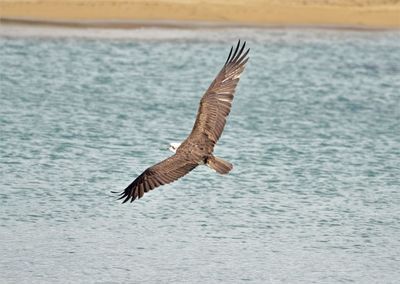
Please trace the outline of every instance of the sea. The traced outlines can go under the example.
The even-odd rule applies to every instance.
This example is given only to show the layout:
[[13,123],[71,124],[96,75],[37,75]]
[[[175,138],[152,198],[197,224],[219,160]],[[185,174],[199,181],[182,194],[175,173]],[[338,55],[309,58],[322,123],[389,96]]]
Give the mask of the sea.
[[[278,28],[228,27],[110,29],[13,26],[3,25],[0,31],[0,283],[392,283],[400,283],[400,34],[397,30],[367,30],[316,28]],[[176,182],[153,190],[132,203],[122,204],[111,191],[121,191],[145,169],[170,156],[169,142],[182,142],[191,131],[201,97],[223,65],[231,48],[240,39],[247,42],[250,58],[237,88],[232,109],[223,134],[215,149],[215,155],[232,162],[234,169],[227,175],[219,175],[203,165]]]

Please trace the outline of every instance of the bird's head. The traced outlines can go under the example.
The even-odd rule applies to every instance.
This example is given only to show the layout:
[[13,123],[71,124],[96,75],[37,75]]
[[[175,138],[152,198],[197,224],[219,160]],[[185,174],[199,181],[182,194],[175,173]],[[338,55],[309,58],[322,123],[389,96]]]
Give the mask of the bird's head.
[[179,147],[181,144],[182,143],[170,143],[170,145],[169,150],[175,153],[176,153],[176,151]]

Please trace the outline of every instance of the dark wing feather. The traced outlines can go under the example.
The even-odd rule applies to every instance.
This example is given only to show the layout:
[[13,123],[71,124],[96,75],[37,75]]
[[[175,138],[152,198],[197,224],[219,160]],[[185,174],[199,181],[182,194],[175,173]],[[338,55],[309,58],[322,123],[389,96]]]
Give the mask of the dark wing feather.
[[138,177],[120,194],[122,196],[118,199],[124,199],[123,203],[127,202],[128,200],[133,201],[137,198],[141,198],[145,193],[161,185],[167,184],[172,182],[180,178],[188,173],[195,168],[198,164],[193,162],[186,159],[181,155],[176,154],[147,169]]
[[192,131],[187,140],[192,139],[195,141],[200,135],[205,134],[213,145],[218,141],[223,131],[226,121],[226,117],[229,115],[236,87],[239,81],[240,76],[243,71],[248,60],[246,57],[250,49],[245,50],[246,41],[241,46],[240,39],[234,51],[232,46],[225,64],[204,95],[201,100],[196,120]]

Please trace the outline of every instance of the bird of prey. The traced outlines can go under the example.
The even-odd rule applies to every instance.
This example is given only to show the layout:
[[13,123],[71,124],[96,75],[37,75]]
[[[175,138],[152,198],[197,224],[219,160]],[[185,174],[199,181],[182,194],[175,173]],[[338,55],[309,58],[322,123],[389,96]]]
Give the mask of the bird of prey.
[[201,99],[195,123],[190,135],[181,143],[170,143],[169,149],[176,154],[148,168],[120,193],[120,199],[124,199],[123,203],[141,198],[145,193],[159,186],[173,182],[187,174],[199,165],[206,165],[213,169],[220,174],[226,174],[233,168],[232,164],[224,160],[213,155],[214,147],[221,135],[226,123],[226,119],[230,112],[236,86],[249,58],[247,56],[250,49],[245,50],[246,41],[242,45],[239,39],[235,49],[232,47],[224,65]]

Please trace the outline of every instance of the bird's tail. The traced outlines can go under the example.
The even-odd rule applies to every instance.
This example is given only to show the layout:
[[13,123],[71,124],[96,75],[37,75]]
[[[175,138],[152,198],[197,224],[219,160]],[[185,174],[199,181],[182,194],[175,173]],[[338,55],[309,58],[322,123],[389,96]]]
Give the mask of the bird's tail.
[[233,166],[232,164],[220,158],[213,156],[209,158],[208,157],[207,164],[208,166],[213,169],[217,172],[221,174],[226,174],[230,172],[232,170]]

